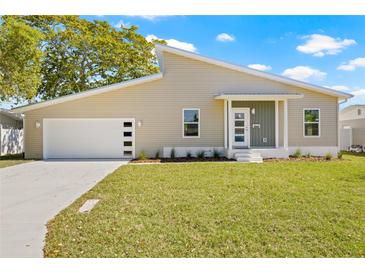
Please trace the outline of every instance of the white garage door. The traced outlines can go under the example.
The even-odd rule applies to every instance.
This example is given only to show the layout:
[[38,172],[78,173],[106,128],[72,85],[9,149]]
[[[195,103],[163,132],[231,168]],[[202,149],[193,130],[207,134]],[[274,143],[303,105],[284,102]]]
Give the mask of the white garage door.
[[104,158],[130,158],[134,157],[134,142],[135,138],[134,125],[134,119],[101,119],[43,119],[43,159],[60,159],[65,158],[73,159],[91,158],[89,159]]

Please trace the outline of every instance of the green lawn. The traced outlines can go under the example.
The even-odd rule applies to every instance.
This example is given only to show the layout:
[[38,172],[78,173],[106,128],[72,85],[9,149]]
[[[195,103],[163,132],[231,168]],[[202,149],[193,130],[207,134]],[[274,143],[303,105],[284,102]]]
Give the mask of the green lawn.
[[24,160],[22,154],[17,154],[13,155],[10,155],[0,156],[0,168],[4,168],[6,167],[15,165],[25,163],[30,161],[28,160]]
[[[343,161],[317,162],[268,162],[261,164],[217,163],[166,164],[156,165],[129,165],[121,167],[80,198],[48,224],[48,231],[45,248],[45,256],[50,257],[365,257],[365,157],[345,155]],[[89,198],[100,198],[100,203],[88,214],[81,214],[76,211]]]

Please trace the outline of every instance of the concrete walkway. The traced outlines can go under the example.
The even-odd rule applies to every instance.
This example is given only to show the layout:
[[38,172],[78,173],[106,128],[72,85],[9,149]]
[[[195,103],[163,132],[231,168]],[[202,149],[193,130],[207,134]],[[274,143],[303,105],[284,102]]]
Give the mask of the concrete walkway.
[[117,161],[113,160],[97,161],[65,161],[37,161],[0,169],[0,257],[43,257],[43,251],[44,239],[46,232],[46,223],[51,219],[60,211],[69,205],[82,194],[86,192],[107,175],[112,172],[121,165],[127,163],[127,161]]

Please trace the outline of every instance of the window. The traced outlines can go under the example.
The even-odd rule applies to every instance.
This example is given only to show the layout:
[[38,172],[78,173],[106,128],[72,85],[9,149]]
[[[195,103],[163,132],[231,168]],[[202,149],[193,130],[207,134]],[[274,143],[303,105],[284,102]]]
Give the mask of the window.
[[304,109],[304,136],[307,137],[319,137],[320,135],[320,110],[318,109]]
[[183,137],[188,138],[190,138],[199,137],[200,133],[200,110],[198,109],[183,109]]
[[361,114],[361,109],[357,109],[357,113],[359,117]]

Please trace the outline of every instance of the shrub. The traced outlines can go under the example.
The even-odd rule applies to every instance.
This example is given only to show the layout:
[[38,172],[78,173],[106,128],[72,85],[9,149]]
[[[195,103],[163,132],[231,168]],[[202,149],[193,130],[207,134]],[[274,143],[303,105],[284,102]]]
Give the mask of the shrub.
[[205,151],[201,150],[203,151],[198,152],[197,155],[198,158],[203,159],[205,158]]
[[342,159],[343,153],[344,152],[340,151],[337,153],[337,158],[340,159]]
[[160,158],[160,152],[158,149],[155,154],[155,158],[158,159]]
[[331,160],[332,158],[332,154],[329,152],[325,154],[325,159],[327,160]]
[[298,147],[298,150],[297,148],[293,156],[296,158],[297,158],[301,157],[302,153],[301,155],[301,151]]
[[312,156],[310,152],[309,151],[306,155],[307,158],[310,158]]
[[192,158],[192,154],[189,150],[186,154],[187,159],[188,158]]
[[215,149],[213,152],[213,157],[215,158],[219,158],[220,156],[220,152],[219,151]]
[[172,148],[170,154],[170,156],[172,159],[176,157],[175,150],[175,148]]
[[146,155],[144,151],[141,151],[138,156],[138,160],[145,160],[146,159]]

